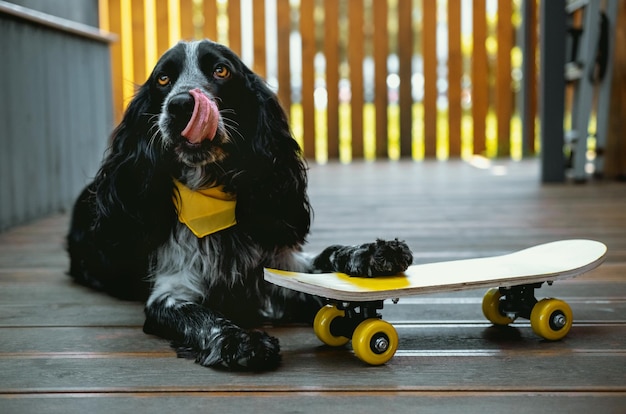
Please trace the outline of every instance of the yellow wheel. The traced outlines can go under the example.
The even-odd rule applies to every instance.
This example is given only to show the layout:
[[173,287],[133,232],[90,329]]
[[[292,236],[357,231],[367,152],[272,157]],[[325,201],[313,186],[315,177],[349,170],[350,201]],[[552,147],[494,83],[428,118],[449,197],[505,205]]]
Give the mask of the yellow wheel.
[[545,339],[553,341],[559,340],[565,337],[569,331],[572,325],[573,317],[572,310],[566,302],[556,299],[543,299],[533,306],[530,318],[531,326],[534,332]]
[[501,313],[499,308],[500,300],[502,293],[496,288],[492,288],[487,291],[483,298],[482,306],[482,310],[485,317],[491,322],[495,325],[507,325],[513,322],[513,319]]
[[382,365],[391,359],[397,350],[398,342],[398,336],[394,327],[387,322],[379,319],[367,319],[358,325],[354,332],[352,340],[352,345],[356,356],[361,360],[371,365]]
[[314,331],[319,340],[327,345],[337,347],[342,346],[349,342],[349,338],[341,336],[334,336],[331,332],[330,327],[332,322],[337,318],[343,317],[345,316],[345,312],[332,305],[327,305],[318,311],[314,320]]

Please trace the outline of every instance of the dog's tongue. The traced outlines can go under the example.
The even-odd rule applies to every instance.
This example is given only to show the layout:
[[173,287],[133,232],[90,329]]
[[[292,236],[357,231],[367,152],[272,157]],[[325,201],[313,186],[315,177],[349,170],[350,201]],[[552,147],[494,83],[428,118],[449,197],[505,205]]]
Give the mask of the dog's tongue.
[[198,88],[189,91],[190,95],[194,98],[194,107],[192,115],[181,135],[193,144],[198,144],[206,139],[213,140],[217,131],[219,116],[219,111],[216,104],[204,94]]

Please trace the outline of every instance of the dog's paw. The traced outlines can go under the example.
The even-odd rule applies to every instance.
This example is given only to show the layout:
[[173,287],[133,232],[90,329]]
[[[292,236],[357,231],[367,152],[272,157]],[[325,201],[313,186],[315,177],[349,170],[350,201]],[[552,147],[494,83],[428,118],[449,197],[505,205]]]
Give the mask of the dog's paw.
[[239,371],[266,371],[276,369],[281,361],[280,348],[278,339],[260,331],[246,331],[238,329],[233,329],[221,335],[220,339],[209,349],[197,351],[181,346],[177,347],[178,357],[195,358],[196,362],[204,366],[229,369]]
[[362,245],[355,252],[353,259],[353,265],[350,270],[350,275],[357,276],[373,277],[378,276],[387,276],[396,274],[405,270],[412,264],[413,258],[412,252],[406,243],[397,239],[389,241],[378,239],[376,242]]
[[223,364],[229,368],[237,370],[241,369],[253,371],[265,371],[275,369],[280,363],[281,359],[279,342],[277,338],[270,336],[266,333],[261,331],[252,331],[248,332],[242,331],[240,334],[225,338],[222,348],[222,356]]

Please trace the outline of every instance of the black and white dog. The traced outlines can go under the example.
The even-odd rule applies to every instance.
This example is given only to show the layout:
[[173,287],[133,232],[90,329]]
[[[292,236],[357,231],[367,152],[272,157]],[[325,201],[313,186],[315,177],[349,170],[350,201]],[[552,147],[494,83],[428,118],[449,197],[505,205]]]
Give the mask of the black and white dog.
[[310,272],[339,271],[354,275],[377,276],[401,272],[412,263],[412,252],[399,240],[374,242],[358,246],[331,246],[314,258],[300,253],[310,226],[311,210],[306,191],[306,168],[296,141],[292,138],[287,119],[275,96],[258,76],[251,72],[231,50],[209,40],[178,44],[161,57],[146,83],[140,87],[114,132],[112,144],[94,181],[82,192],[75,205],[67,243],[71,262],[70,275],[78,282],[122,298],[146,300],[144,332],[170,339],[181,356],[191,357],[204,366],[224,366],[231,369],[265,370],[275,368],[280,361],[278,340],[258,330],[245,330],[267,321],[310,321],[323,302],[317,298],[278,288],[263,282],[263,267]]

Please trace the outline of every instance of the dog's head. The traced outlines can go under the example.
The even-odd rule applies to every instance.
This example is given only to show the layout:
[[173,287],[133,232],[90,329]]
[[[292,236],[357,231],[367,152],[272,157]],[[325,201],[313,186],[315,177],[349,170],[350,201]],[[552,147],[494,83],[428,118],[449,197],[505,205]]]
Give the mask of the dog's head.
[[[298,145],[291,134],[287,118],[276,97],[261,78],[254,74],[229,48],[208,40],[191,42],[180,42],[165,53],[159,60],[148,79],[140,88],[128,107],[120,124],[114,132],[111,150],[96,181],[100,183],[99,200],[107,207],[114,202],[118,209],[134,212],[137,217],[145,216],[155,198],[166,200],[163,194],[171,194],[171,179],[176,178],[192,189],[220,185],[237,196],[237,223],[254,238],[272,245],[294,244],[303,241],[309,227],[310,212],[306,191],[306,168]],[[140,203],[144,196],[150,202]],[[131,203],[138,207],[129,208]]]
[[229,147],[233,148],[233,143],[244,136],[239,130],[240,126],[256,122],[254,118],[250,119],[251,101],[255,100],[254,92],[249,86],[249,78],[254,76],[232,52],[224,46],[209,41],[191,42],[181,42],[164,54],[155,67],[146,85],[150,91],[150,96],[160,103],[160,112],[158,118],[158,130],[164,146],[174,152],[178,161],[190,167],[195,167],[222,161],[229,155]]

